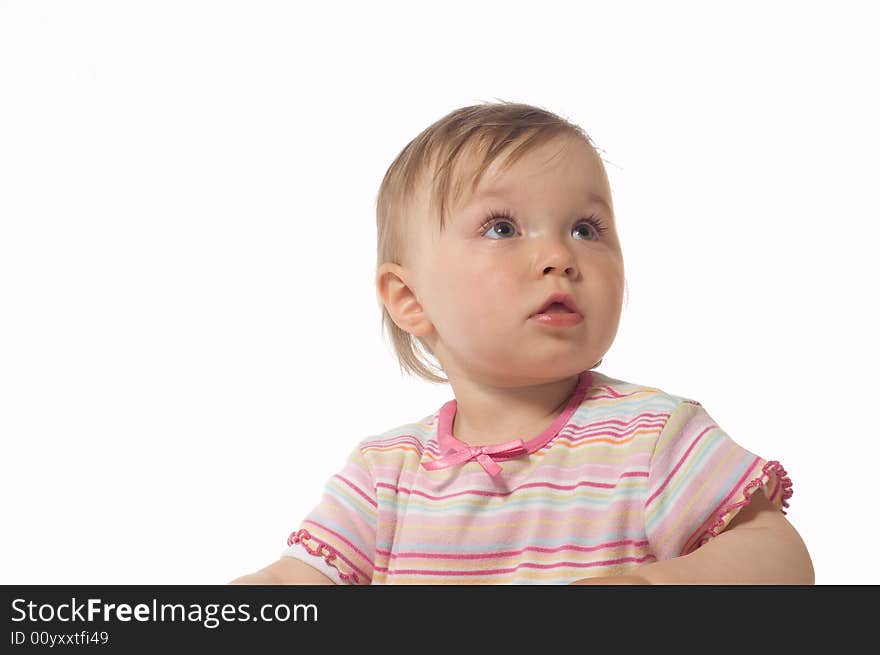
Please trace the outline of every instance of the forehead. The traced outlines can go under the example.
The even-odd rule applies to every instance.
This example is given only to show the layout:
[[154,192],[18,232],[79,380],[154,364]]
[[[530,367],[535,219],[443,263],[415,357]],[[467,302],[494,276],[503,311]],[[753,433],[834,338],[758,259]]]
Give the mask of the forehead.
[[492,161],[481,174],[479,169],[483,163],[483,156],[472,148],[463,157],[456,173],[458,184],[452,192],[451,203],[453,210],[464,209],[483,198],[500,196],[507,197],[544,192],[553,193],[564,192],[582,199],[587,202],[599,202],[612,212],[610,190],[606,174],[600,158],[593,148],[582,139],[566,135],[557,137],[530,150],[514,155],[515,147],[511,147]]

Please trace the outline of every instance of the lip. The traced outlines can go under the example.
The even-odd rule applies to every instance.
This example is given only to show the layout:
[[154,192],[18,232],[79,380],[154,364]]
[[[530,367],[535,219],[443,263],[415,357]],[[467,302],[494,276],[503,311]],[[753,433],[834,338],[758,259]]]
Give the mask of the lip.
[[582,314],[576,313],[539,313],[531,316],[530,319],[542,325],[550,327],[571,327],[580,324],[583,320]]
[[569,294],[557,292],[550,295],[543,303],[530,317],[531,318],[538,316],[554,316],[559,315],[566,316],[566,314],[545,314],[545,310],[551,305],[555,303],[559,303],[564,305],[575,314],[582,318],[582,313],[579,309],[573,296]]

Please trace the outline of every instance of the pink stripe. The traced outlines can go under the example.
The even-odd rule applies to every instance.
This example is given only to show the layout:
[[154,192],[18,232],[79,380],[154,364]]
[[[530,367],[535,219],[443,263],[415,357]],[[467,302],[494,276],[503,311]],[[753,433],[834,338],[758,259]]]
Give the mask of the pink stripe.
[[648,545],[648,540],[634,540],[628,539],[605,543],[591,547],[586,547],[569,544],[552,548],[533,546],[525,547],[519,550],[484,553],[462,553],[450,554],[415,552],[403,552],[395,554],[388,550],[376,549],[377,554],[386,555],[392,559],[396,558],[415,557],[433,559],[487,559],[505,557],[517,555],[530,551],[549,553],[568,551],[590,552],[623,545],[631,545],[637,547]]
[[[442,495],[432,495],[424,492],[382,482],[377,482],[376,487],[419,496],[432,500],[439,500],[466,495],[473,495],[491,497],[506,497],[519,490],[530,488],[547,488],[561,490],[571,490],[583,486],[607,489],[614,489],[618,485],[609,483],[600,483],[588,481],[584,481],[573,485],[562,485],[546,482],[527,483],[516,487],[508,492],[495,492],[477,489],[473,489]],[[623,472],[617,477],[648,477],[648,472]]]
[[626,420],[611,418],[594,421],[588,424],[571,424],[579,427],[584,425],[591,426],[598,426],[617,425],[626,426],[636,422],[642,419],[647,419],[651,420],[668,418],[670,416],[669,412],[643,412]]
[[780,491],[782,486],[774,475],[773,477],[776,481],[772,492],[769,498],[770,501],[773,502]]
[[[566,465],[567,459],[563,459],[556,463],[545,461],[540,463],[540,469],[533,472],[528,476],[537,481],[551,481],[556,484],[576,484],[585,479],[609,481],[621,477],[620,462]],[[393,480],[388,484],[410,488],[414,484],[424,486],[424,478],[420,479],[412,470],[401,470],[399,465],[376,465],[371,468],[374,478],[378,480]],[[647,476],[650,451],[643,450],[626,458],[626,464],[631,470],[624,472],[626,476]],[[485,488],[488,481],[485,472],[481,469],[469,471],[462,471],[455,482],[464,487]],[[510,472],[511,484],[525,476],[523,472],[514,474]]]
[[[640,501],[634,497],[627,503],[617,503],[610,509],[606,507],[594,508],[580,506],[576,508],[557,507],[551,508],[542,507],[525,510],[512,510],[479,519],[480,531],[467,538],[459,538],[443,547],[437,546],[438,532],[442,535],[446,532],[463,537],[468,533],[467,526],[471,525],[474,514],[466,509],[451,511],[440,517],[424,515],[412,510],[410,520],[420,522],[406,531],[406,542],[400,543],[389,534],[384,536],[382,543],[393,551],[414,549],[411,544],[418,543],[433,544],[428,550],[440,550],[458,552],[481,552],[503,547],[512,548],[511,539],[522,539],[522,546],[533,544],[524,535],[531,534],[530,526],[535,526],[536,521],[545,520],[551,523],[542,527],[540,534],[546,543],[563,544],[572,541],[572,524],[591,522],[596,526],[594,531],[596,542],[628,538],[646,538],[641,525],[632,525],[631,529],[616,522],[609,522],[605,517],[612,510],[620,517],[619,522],[627,521],[641,509]],[[392,517],[388,516],[387,523],[393,526]],[[459,541],[463,542],[460,547],[455,544]]]
[[334,477],[338,478],[340,480],[359,494],[363,498],[368,502],[375,507],[377,507],[377,502],[360,489],[357,485],[347,479],[340,474],[336,474]]
[[[355,552],[372,564],[372,559],[365,556],[362,551],[343,536],[337,532],[328,528],[322,524],[310,519],[304,519],[302,523],[308,523],[316,526],[328,533],[333,535],[346,544]],[[334,549],[337,555],[342,559],[353,569],[362,575],[366,578],[370,577],[356,566],[337,549]],[[318,536],[312,535],[317,540],[322,542],[325,541]]]
[[568,443],[577,444],[594,440],[601,437],[612,437],[624,438],[634,434],[647,428],[661,428],[668,419],[662,419],[654,423],[643,422],[633,425],[629,429],[623,430],[588,430],[576,433],[570,436],[566,434],[567,430],[562,431],[559,436],[564,438]]
[[560,434],[559,439],[576,446],[570,450],[576,453],[578,448],[591,445],[593,443],[603,441],[610,437],[618,442],[626,440],[626,443],[617,443],[611,444],[617,446],[629,446],[627,438],[635,435],[640,432],[644,432],[655,433],[660,431],[665,422],[664,420],[653,425],[643,424],[636,425],[625,431],[618,431],[608,430],[591,432],[587,434],[576,434],[572,435]]
[[596,394],[588,396],[589,399],[610,398],[625,398],[636,394],[640,394],[645,391],[641,389],[625,394],[619,393],[609,386],[605,385],[594,385],[591,389],[601,389],[605,390],[606,394]]
[[540,564],[528,562],[521,563],[514,567],[471,571],[467,570],[460,571],[444,570],[435,571],[416,569],[397,569],[391,570],[386,567],[376,567],[376,571],[397,575],[404,574],[435,576],[479,576],[515,572],[522,568],[542,569],[546,570],[563,567],[584,568],[590,568],[631,562],[642,563],[648,560],[657,559],[653,554],[638,558],[630,557],[586,563],[566,561],[552,564]]
[[691,444],[676,465],[657,491],[645,502],[645,509],[647,509],[651,502],[662,492],[694,448],[706,433],[718,426],[712,425],[703,430]]
[[[568,484],[575,485],[587,478],[595,481],[616,479],[620,477],[648,477],[647,462],[641,463],[635,462],[636,457],[627,458],[627,464],[634,467],[638,466],[639,470],[631,470],[620,472],[620,464],[607,464],[591,463],[584,467],[565,466],[547,463],[541,463],[540,477],[534,476],[540,481],[550,481],[554,484],[564,485]],[[511,481],[522,476],[511,473]],[[646,459],[651,453],[641,453],[642,459]]]
[[576,431],[594,429],[599,429],[616,426],[626,427],[645,422],[650,422],[664,420],[668,420],[670,414],[667,412],[661,412],[657,413],[651,412],[644,412],[627,420],[613,419],[598,420],[587,423],[571,423],[566,427]]

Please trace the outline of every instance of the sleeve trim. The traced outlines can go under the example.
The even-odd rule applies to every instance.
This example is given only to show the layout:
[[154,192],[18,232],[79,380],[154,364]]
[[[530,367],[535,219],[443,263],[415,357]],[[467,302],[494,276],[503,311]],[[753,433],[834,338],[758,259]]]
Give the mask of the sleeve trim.
[[[308,553],[322,558],[326,564],[332,567],[337,571],[339,576],[344,582],[354,584],[359,584],[359,579],[356,573],[353,571],[346,573],[340,568],[339,563],[342,558],[338,554],[332,547],[314,537],[305,529],[301,529],[292,533],[289,537],[287,542],[289,547],[295,544],[301,545]],[[314,543],[316,547],[310,547],[305,541],[310,541]]]
[[[769,480],[771,476],[776,476],[777,486],[774,497],[769,498],[772,502],[781,488],[781,507],[789,507],[788,499],[792,496],[792,483],[787,473],[778,461],[769,461],[763,467],[761,475],[751,480],[744,488],[744,500],[725,506],[723,510],[717,514],[716,520],[707,530],[705,535],[693,550],[702,546],[710,540],[718,535],[725,525],[725,518],[732,512],[748,504],[751,500],[751,496]],[[781,509],[782,514],[786,514],[785,510]]]
[[335,585],[342,585],[346,582],[340,578],[338,569],[327,564],[324,559],[317,558],[309,553],[302,544],[294,544],[282,550],[281,557],[292,558],[304,563],[327,576]]

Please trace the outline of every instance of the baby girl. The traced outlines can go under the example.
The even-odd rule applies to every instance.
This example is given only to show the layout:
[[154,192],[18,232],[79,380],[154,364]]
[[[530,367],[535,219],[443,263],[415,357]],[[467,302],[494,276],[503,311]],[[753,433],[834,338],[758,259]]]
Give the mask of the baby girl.
[[406,146],[387,170],[377,200],[378,252],[376,283],[385,325],[403,371],[433,382],[448,382],[455,396],[432,414],[357,442],[339,472],[327,481],[321,500],[292,533],[278,561],[233,583],[242,584],[814,584],[812,561],[799,534],[784,516],[793,487],[780,462],[766,460],[736,444],[697,401],[594,371],[616,336],[623,307],[624,265],[607,174],[589,136],[579,127],[544,109],[501,101],[462,108],[433,123]]

